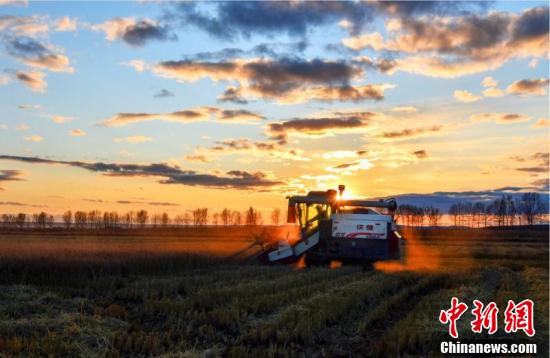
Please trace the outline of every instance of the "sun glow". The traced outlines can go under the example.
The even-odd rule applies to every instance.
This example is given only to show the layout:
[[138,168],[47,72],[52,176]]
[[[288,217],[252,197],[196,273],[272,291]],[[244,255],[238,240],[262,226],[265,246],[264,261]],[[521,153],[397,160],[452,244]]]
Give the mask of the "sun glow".
[[346,188],[344,192],[343,192],[341,196],[339,196],[339,199],[356,199],[360,197],[357,195],[351,190],[347,188]]

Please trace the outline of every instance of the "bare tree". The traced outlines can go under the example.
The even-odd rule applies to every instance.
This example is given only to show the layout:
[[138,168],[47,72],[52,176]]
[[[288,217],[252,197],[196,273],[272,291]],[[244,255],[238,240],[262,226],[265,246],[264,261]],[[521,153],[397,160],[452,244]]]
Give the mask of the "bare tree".
[[177,227],[181,227],[183,226],[185,222],[184,217],[185,216],[181,214],[177,214],[174,219],[174,223]]
[[[485,227],[490,223],[494,223],[498,226],[514,225],[520,209],[511,195],[507,195],[500,198],[496,199],[491,203],[485,206],[481,203],[474,205],[475,212],[483,216],[483,221]],[[475,206],[479,205],[479,207]]]
[[402,223],[407,226],[418,226],[423,225],[424,218],[425,214],[423,208],[418,207],[414,205],[403,204],[398,207],[397,214]]
[[112,227],[111,226],[109,214],[108,212],[104,212],[103,215],[103,227],[106,228]]
[[543,202],[539,193],[526,193],[522,195],[521,200],[519,206],[519,211],[524,218],[528,225],[533,225],[536,221],[538,217],[546,212],[546,206]]
[[72,223],[72,219],[73,215],[71,210],[68,210],[63,214],[62,219],[64,223],[66,228],[68,229],[71,227]]
[[200,225],[201,221],[201,210],[197,208],[198,209],[193,210],[192,214],[193,218],[193,226],[195,226],[196,227]]
[[233,211],[231,215],[233,225],[238,226],[242,225],[243,223],[243,216],[241,212],[236,210],[237,211]]
[[472,212],[474,220],[474,226],[480,227],[482,222],[482,219],[484,219],[486,210],[485,205],[481,202],[477,202],[473,205],[472,210]]
[[511,226],[514,225],[516,214],[517,216],[517,210],[515,202],[512,196],[511,195],[507,195],[504,199],[506,202],[506,215],[505,217],[507,225]]
[[448,214],[453,217],[453,222],[454,226],[458,226],[459,211],[458,206],[457,204],[452,204],[449,209]]
[[8,227],[10,223],[10,216],[7,214],[2,214],[2,221],[3,227]]
[[399,208],[397,208],[393,214],[393,218],[396,223],[402,223],[402,218],[401,214],[399,210]]
[[462,207],[463,226],[464,225],[470,227],[472,226],[473,208],[473,204],[469,202],[465,202],[467,203],[461,203]]
[[168,227],[170,223],[170,219],[168,214],[165,212],[164,212],[161,217],[161,222],[163,227]]
[[442,213],[439,208],[433,207],[434,206],[429,206],[423,209],[428,219],[429,225],[432,226],[438,226],[438,224],[442,216]]
[[98,210],[92,210],[88,212],[88,224],[93,227],[98,228],[100,228],[102,223],[102,213]]
[[161,222],[162,217],[161,216],[160,214],[153,214],[151,217],[151,223],[154,228],[156,228]]
[[479,209],[474,208],[475,205],[469,202],[459,202],[452,205],[451,206],[448,212],[449,215],[452,216],[454,226],[473,226],[475,221],[478,220],[481,214],[475,211]]
[[16,218],[15,221],[16,225],[21,229],[23,228],[26,222],[26,214],[24,213],[19,213]]
[[415,207],[414,214],[416,225],[417,226],[423,226],[424,224],[425,212],[423,208],[421,207]]
[[497,209],[496,204],[497,206],[497,201],[495,200],[487,205],[486,207],[485,214],[487,218],[487,223],[488,221],[489,225],[494,226],[495,222],[497,222]]
[[261,216],[259,212],[255,209],[252,207],[248,207],[250,208],[245,211],[245,221],[246,225],[251,226],[257,225],[259,224],[261,220]]
[[208,221],[208,208],[198,208],[193,211],[192,216],[193,214],[193,222],[194,226],[206,226],[206,225]]
[[117,211],[113,211],[109,213],[109,220],[112,227],[119,227],[120,217]]
[[88,219],[87,221],[89,226],[92,227],[94,226],[96,221],[96,217],[97,211],[93,210],[88,212]]
[[76,211],[74,215],[75,226],[80,229],[84,228],[87,224],[87,213],[83,211]]
[[46,226],[51,228],[52,227],[53,227],[55,222],[54,217],[53,215],[47,215],[46,220]]
[[220,215],[221,223],[225,226],[227,226],[231,224],[232,213],[231,212],[228,208],[224,208],[221,212]]
[[136,221],[140,227],[144,227],[147,222],[148,218],[148,212],[145,210],[139,210],[136,215]]
[[125,215],[124,213],[123,219],[122,219],[125,226],[129,228],[131,227],[135,220],[135,213],[132,211],[128,211]]
[[399,205],[396,210],[395,215],[396,220],[398,220],[402,225],[406,225],[406,216],[404,212],[404,205],[402,204],[403,205]]
[[271,213],[270,215],[271,221],[273,225],[278,226],[280,221],[281,212],[280,208],[274,208]]
[[503,197],[504,198],[497,199],[495,207],[496,207],[496,214],[498,222],[498,226],[505,226],[506,224],[507,208],[507,204],[505,198]]
[[103,224],[104,228],[110,228],[117,227],[119,223],[119,216],[118,212],[114,211],[110,212],[105,212],[103,215]]
[[46,227],[48,224],[48,214],[44,212],[41,212],[37,214],[33,214],[33,219],[35,223],[36,226],[40,228],[46,228]]

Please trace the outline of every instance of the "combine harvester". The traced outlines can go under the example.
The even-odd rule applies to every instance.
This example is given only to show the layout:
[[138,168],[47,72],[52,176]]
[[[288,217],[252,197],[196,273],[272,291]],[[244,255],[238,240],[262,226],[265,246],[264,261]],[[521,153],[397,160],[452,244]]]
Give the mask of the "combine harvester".
[[280,241],[275,245],[264,250],[259,259],[266,263],[290,263],[298,261],[305,255],[305,266],[322,265],[328,265],[334,260],[346,264],[353,264],[370,267],[374,261],[400,259],[400,247],[401,235],[397,232],[393,217],[397,205],[395,199],[377,200],[369,200],[343,199],[344,185],[339,185],[338,190],[312,191],[305,196],[296,196],[288,197],[288,215],[287,222],[293,224],[298,220],[300,227],[300,238],[295,242],[291,244],[287,241]]

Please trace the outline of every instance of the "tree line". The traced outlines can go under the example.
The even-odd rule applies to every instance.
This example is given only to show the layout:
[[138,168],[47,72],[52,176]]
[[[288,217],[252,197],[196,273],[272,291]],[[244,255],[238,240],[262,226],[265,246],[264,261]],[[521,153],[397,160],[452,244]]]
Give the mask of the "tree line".
[[[447,213],[453,225],[458,226],[478,227],[497,226],[530,225],[542,222],[542,218],[549,212],[539,193],[524,193],[519,199],[515,199],[512,195],[505,195],[489,203],[481,202],[459,202],[452,205]],[[395,216],[398,223],[408,226],[439,226],[444,213],[439,209],[432,206],[423,207],[413,205],[403,204],[398,206]]]
[[[56,221],[53,215],[43,212],[30,215],[23,213],[1,215],[1,224],[5,227],[26,228],[24,227],[47,228],[62,225],[68,229],[73,228],[79,229],[90,228],[98,229],[124,227],[128,228],[159,227],[203,227],[208,225],[219,226],[245,226],[261,225],[265,224],[261,212],[252,207],[242,211],[225,208],[220,211],[212,211],[207,208],[198,208],[171,217],[167,212],[151,214],[146,210],[130,211],[123,213],[115,211],[108,211],[102,212],[98,210],[84,211],[75,211],[67,210],[61,217],[61,221]],[[539,193],[525,193],[518,200],[510,195],[506,195],[489,203],[481,202],[459,202],[451,206],[447,214],[454,226],[484,227],[489,226],[533,225],[540,222],[547,213],[547,208]],[[444,213],[440,209],[433,206],[418,206],[406,204],[401,204],[395,212],[395,219],[400,224],[408,226],[440,226]],[[269,222],[273,225],[281,225],[281,212],[280,208],[274,208],[269,214]]]
[[[252,207],[250,207],[244,211],[233,210],[225,208],[218,212],[214,212],[207,208],[199,208],[172,216],[165,212],[152,214],[146,210],[130,211],[123,213],[115,211],[108,211],[102,212],[98,210],[82,211],[65,211],[61,217],[61,221],[56,221],[54,216],[44,211],[30,215],[23,213],[1,215],[1,223],[3,227],[30,228],[49,228],[61,225],[68,229],[74,228],[79,229],[91,228],[95,229],[124,227],[129,228],[158,227],[203,227],[208,225],[221,226],[251,226],[264,224],[261,212]],[[280,208],[274,208],[270,213],[271,224],[278,226],[281,222],[281,212]]]

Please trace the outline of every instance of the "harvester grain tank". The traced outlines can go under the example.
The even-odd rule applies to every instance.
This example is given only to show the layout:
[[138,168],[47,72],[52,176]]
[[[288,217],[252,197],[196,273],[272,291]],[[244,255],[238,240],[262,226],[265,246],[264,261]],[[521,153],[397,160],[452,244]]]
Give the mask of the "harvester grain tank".
[[343,199],[345,187],[341,184],[337,190],[317,191],[310,191],[306,196],[294,196],[288,197],[288,213],[287,222],[293,224],[298,223],[300,227],[300,238],[291,244],[287,241],[282,241],[264,251],[260,256],[261,261],[269,263],[288,263],[297,261],[305,255],[305,262],[307,266],[328,264],[333,260],[348,264],[356,264],[367,266],[376,261],[399,259],[401,255],[400,245],[401,237],[397,230],[393,217],[397,205],[394,199],[371,200],[365,199]]

